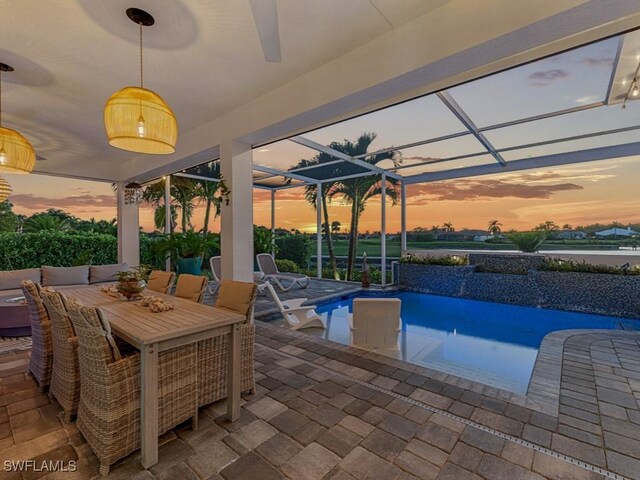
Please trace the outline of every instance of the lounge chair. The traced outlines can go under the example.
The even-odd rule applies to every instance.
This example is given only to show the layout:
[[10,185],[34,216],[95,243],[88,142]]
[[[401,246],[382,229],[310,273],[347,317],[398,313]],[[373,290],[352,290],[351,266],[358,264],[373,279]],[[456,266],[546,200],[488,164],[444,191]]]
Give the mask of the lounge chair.
[[305,328],[315,327],[326,328],[325,322],[322,318],[315,310],[316,306],[312,305],[303,306],[302,304],[308,300],[304,298],[293,299],[285,301],[281,301],[272,285],[267,282],[266,287],[272,296],[285,320],[292,330],[297,330]]
[[264,280],[275,283],[284,292],[290,290],[293,286],[297,285],[302,289],[306,288],[309,284],[310,280],[308,276],[301,274],[279,272],[276,264],[272,255],[267,253],[257,254],[257,261],[259,269],[264,275]]
[[353,345],[362,348],[370,350],[398,349],[398,339],[401,328],[400,312],[401,308],[401,300],[396,298],[355,298],[353,302],[353,314],[349,317]]
[[222,276],[221,273],[221,256],[212,256],[209,261],[210,263],[210,268],[213,280],[208,284],[208,291],[212,296],[216,294],[220,288]]

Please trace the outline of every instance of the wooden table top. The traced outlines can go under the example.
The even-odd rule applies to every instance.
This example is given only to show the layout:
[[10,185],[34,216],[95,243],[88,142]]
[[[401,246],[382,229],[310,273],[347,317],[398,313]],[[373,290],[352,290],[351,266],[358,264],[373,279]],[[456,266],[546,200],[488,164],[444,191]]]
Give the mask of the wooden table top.
[[105,317],[109,322],[113,331],[138,345],[146,345],[206,331],[215,328],[227,326],[245,321],[245,316],[224,309],[212,307],[184,299],[151,291],[145,292],[147,296],[158,297],[168,301],[174,305],[174,310],[158,313],[151,312],[147,307],[143,307],[139,301],[124,301],[102,292],[98,286],[87,286],[74,288],[64,289],[63,293],[68,296],[78,298],[83,305],[99,307]]

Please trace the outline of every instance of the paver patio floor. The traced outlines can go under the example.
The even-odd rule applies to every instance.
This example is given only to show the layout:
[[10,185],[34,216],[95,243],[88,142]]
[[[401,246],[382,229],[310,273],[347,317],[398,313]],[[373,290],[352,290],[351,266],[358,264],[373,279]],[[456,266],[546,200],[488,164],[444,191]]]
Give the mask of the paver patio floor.
[[[224,401],[202,409],[197,432],[184,425],[162,436],[159,464],[146,471],[140,467],[137,453],[115,464],[109,478],[120,479],[356,479],[558,479],[640,478],[640,335],[632,333],[610,337],[605,333],[583,333],[568,337],[563,350],[559,416],[552,416],[521,405],[506,393],[476,384],[450,384],[442,374],[425,375],[422,368],[259,322],[256,351],[257,392],[246,396],[240,420],[230,425],[224,418]],[[59,406],[37,390],[33,381],[25,377],[28,351],[0,355],[0,459],[77,460],[79,468],[75,473],[0,472],[0,479],[79,479],[98,478],[98,462],[74,424],[63,425],[58,419]]]

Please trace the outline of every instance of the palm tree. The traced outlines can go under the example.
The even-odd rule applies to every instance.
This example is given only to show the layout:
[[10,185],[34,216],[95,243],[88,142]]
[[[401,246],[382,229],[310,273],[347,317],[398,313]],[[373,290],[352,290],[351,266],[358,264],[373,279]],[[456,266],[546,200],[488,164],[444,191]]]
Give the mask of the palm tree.
[[23,229],[23,233],[34,233],[44,231],[68,231],[70,228],[70,224],[68,220],[56,216],[44,214],[45,215],[36,215],[29,218],[24,222]]
[[[157,231],[165,232],[166,214],[165,216],[166,209],[165,204],[157,205],[154,212],[154,225]],[[174,231],[177,221],[177,213],[175,205],[170,205],[170,232]]]
[[443,224],[443,227],[446,232],[454,232],[455,230],[455,229],[452,222],[448,222]]
[[191,227],[191,221],[195,207],[195,200],[199,198],[197,187],[198,183],[196,180],[190,178],[180,177],[173,177],[171,184],[171,193],[177,204],[177,208],[181,211],[181,228],[183,233],[186,233]]
[[[375,174],[370,176],[358,177],[334,182],[328,190],[327,194],[329,198],[339,197],[351,206],[351,213],[350,234],[346,280],[352,280],[357,254],[358,232],[359,221],[368,200],[382,194],[381,175]],[[366,154],[369,147],[376,137],[376,133],[364,133],[354,142],[346,140],[340,143],[334,142],[328,147],[353,157]],[[400,154],[395,150],[383,153],[368,156],[361,159],[371,165],[375,165],[384,160],[391,160],[396,166],[401,160]],[[398,182],[393,179],[387,179],[386,186],[386,193],[395,205],[399,194]]]
[[331,224],[331,232],[334,234],[336,234],[340,232],[341,227],[341,223],[338,221],[333,221]]
[[535,226],[534,230],[539,231],[550,231],[548,232],[560,230],[556,223],[552,221],[544,221],[546,222],[539,224],[536,228]]
[[488,229],[489,233],[493,235],[497,235],[501,233],[501,229],[502,225],[498,220],[492,220],[488,222]]
[[[334,162],[335,158],[323,152],[319,152],[316,156],[309,160],[303,159],[288,170],[318,165],[320,169],[327,170],[325,177],[328,178],[334,176],[336,164],[324,166],[321,166],[328,162]],[[332,229],[324,228],[330,267],[335,280],[340,280],[340,275],[338,271],[332,235]],[[327,182],[322,185],[322,194],[321,198],[324,220],[323,225],[333,225],[330,223],[327,205],[329,199],[328,193],[335,182]],[[306,200],[315,208],[317,207],[317,184],[310,184],[305,187],[304,195]]]
[[[205,211],[204,223],[202,231],[205,236],[208,234],[210,215],[212,206],[215,207],[214,216],[214,220],[220,213],[220,201],[219,182],[213,181],[201,180],[197,187],[197,195],[201,201],[204,201],[206,206]],[[199,176],[218,179],[221,177],[219,161],[215,161],[197,167],[195,174]]]

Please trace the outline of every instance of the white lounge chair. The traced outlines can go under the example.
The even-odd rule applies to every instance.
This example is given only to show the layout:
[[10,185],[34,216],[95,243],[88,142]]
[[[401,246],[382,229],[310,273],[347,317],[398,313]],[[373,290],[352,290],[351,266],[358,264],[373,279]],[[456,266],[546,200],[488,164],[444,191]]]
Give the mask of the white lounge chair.
[[303,306],[302,304],[307,301],[307,298],[301,298],[284,301],[281,301],[272,285],[266,282],[266,287],[272,296],[289,327],[293,330],[298,330],[304,328],[315,327],[326,328],[324,321],[320,315],[315,311],[316,305],[311,305]]
[[[210,267],[213,279],[208,286],[208,290],[211,295],[216,295],[222,280],[221,256],[214,256],[210,258]],[[265,275],[260,272],[254,272],[253,277],[258,289],[258,294],[264,295],[265,287],[267,283],[263,276]]]
[[279,272],[274,259],[272,255],[268,253],[262,253],[257,255],[257,261],[259,269],[264,275],[264,280],[273,282],[284,292],[290,290],[294,285],[298,285],[302,289],[306,288],[309,284],[310,280],[308,276],[302,274]]
[[210,268],[212,275],[213,280],[208,284],[208,291],[211,295],[215,295],[220,287],[222,274],[221,273],[221,256],[211,256],[210,259]]
[[398,342],[401,325],[400,313],[401,309],[401,300],[396,298],[355,298],[353,302],[353,313],[349,318],[353,345],[362,348],[370,350],[398,349]]

